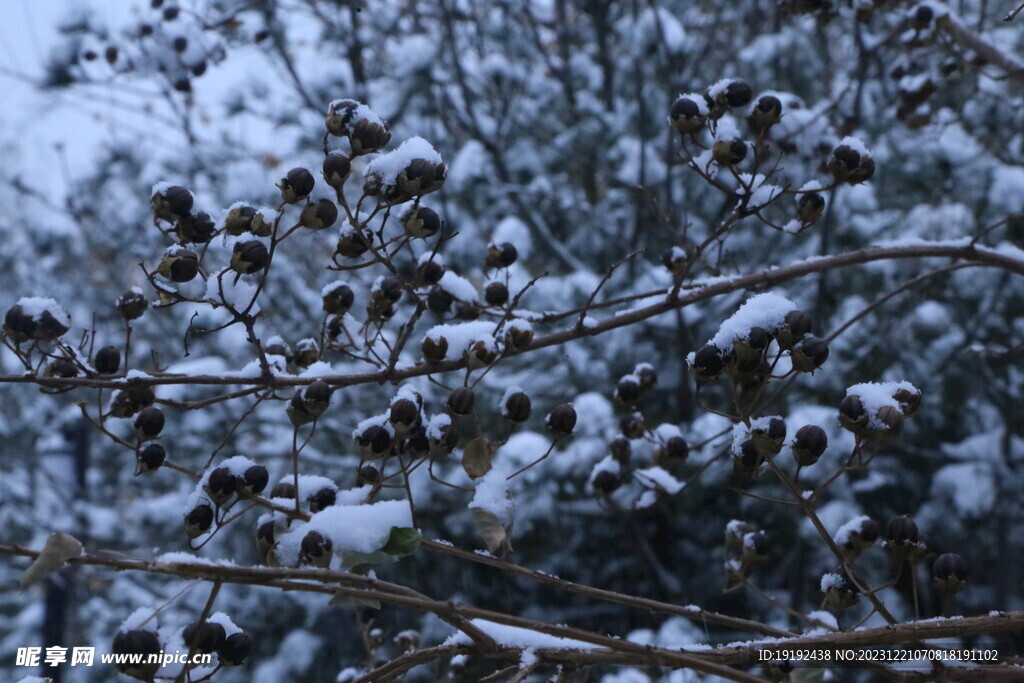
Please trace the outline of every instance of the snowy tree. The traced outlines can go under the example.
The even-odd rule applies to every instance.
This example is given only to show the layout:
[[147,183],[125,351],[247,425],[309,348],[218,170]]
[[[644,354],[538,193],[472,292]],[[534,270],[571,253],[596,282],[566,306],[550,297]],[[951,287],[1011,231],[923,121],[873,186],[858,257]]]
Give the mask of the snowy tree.
[[[1024,217],[1023,42],[1016,8],[988,2],[791,1],[617,3],[604,0],[400,3],[202,1],[186,7],[155,0],[114,27],[81,13],[69,18],[38,85],[50,99],[71,98],[117,128],[56,198],[40,180],[7,168],[3,332],[4,523],[9,586],[2,651],[11,680],[35,672],[63,680],[110,680],[112,668],[11,666],[19,646],[95,646],[99,652],[212,654],[210,662],[118,666],[139,680],[696,680],[799,680],[833,666],[837,648],[905,648],[912,662],[859,662],[853,677],[1014,678],[1021,640],[1022,380],[1020,369]],[[814,666],[775,654],[796,649],[832,653]],[[949,661],[967,649],[973,663]]]

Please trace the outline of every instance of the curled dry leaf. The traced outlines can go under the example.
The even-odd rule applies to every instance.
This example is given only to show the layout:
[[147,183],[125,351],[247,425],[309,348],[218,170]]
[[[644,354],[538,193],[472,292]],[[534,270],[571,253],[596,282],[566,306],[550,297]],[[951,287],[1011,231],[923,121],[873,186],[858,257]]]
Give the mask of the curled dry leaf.
[[53,533],[47,540],[42,550],[36,559],[26,570],[21,581],[22,589],[40,580],[47,574],[59,568],[70,559],[80,556],[83,549],[82,545],[75,537],[65,533]]

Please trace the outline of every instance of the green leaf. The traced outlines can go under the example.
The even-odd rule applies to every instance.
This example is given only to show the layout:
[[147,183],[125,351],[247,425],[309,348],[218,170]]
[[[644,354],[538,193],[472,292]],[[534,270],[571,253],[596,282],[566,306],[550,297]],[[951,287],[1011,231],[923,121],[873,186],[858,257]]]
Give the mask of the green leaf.
[[422,539],[422,535],[416,529],[407,527],[392,527],[388,538],[381,550],[389,555],[402,556],[406,556],[415,552],[419,549]]

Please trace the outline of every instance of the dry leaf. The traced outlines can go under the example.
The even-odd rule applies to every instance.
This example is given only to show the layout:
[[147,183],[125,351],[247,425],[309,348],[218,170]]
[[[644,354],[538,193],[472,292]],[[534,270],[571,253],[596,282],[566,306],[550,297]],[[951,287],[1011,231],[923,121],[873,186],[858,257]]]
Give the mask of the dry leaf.
[[59,568],[70,559],[80,556],[83,548],[81,544],[75,537],[65,533],[53,533],[47,540],[42,550],[36,559],[26,570],[22,578],[21,585],[24,588],[40,580],[47,574]]

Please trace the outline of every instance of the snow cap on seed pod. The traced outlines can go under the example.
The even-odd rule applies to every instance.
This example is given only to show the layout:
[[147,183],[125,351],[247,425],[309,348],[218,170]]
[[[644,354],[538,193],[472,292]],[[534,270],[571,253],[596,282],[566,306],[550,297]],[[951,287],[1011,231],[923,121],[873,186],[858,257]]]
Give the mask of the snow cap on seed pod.
[[689,135],[697,133],[704,127],[709,110],[707,103],[703,95],[690,93],[679,96],[670,108],[669,119],[670,124],[683,135]]
[[866,516],[859,516],[842,525],[835,534],[835,541],[849,560],[855,559],[865,550],[873,546],[880,536],[880,529],[878,523]]
[[823,575],[820,582],[820,589],[824,596],[824,602],[827,606],[837,609],[845,609],[855,604],[859,599],[859,592],[844,570],[837,570]]
[[116,305],[118,311],[125,320],[129,321],[141,317],[148,307],[148,302],[142,290],[136,287],[134,287],[124,292],[117,300]]
[[875,170],[875,163],[867,149],[859,139],[849,136],[842,139],[838,145],[833,149],[829,164],[830,171],[837,182],[846,182],[852,185],[864,182],[871,178]]

